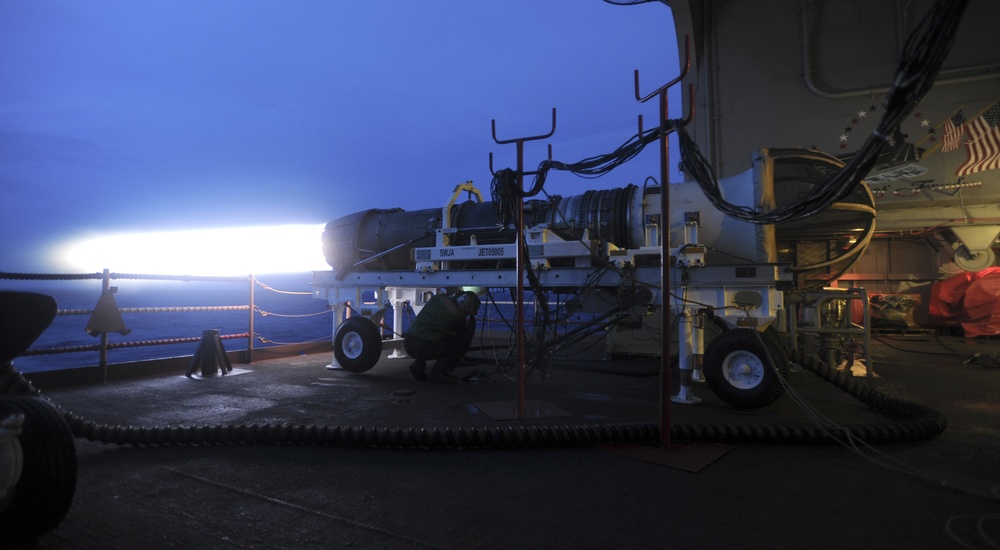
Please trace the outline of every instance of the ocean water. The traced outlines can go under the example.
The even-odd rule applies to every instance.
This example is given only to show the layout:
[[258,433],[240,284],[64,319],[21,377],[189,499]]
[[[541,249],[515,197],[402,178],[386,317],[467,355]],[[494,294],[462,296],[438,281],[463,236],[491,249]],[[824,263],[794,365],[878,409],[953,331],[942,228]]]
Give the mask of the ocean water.
[[[332,331],[333,316],[325,301],[311,297],[311,273],[260,275],[258,281],[276,291],[255,284],[254,303],[259,310],[254,317],[254,333],[267,341],[254,340],[254,349],[275,345],[330,340]],[[110,285],[116,288],[115,299],[119,308],[156,308],[198,306],[245,306],[249,300],[249,282],[189,282],[112,279]],[[200,337],[204,329],[218,329],[221,335],[247,333],[249,321],[249,311],[235,311],[123,313],[123,321],[131,331],[128,335],[109,334],[109,343],[147,341],[180,338]],[[46,294],[55,298],[60,310],[93,309],[101,295],[101,280],[67,281],[21,281],[0,279],[0,290],[21,290]],[[90,315],[59,315],[30,348],[46,349],[99,344],[100,339],[87,333],[86,328]],[[14,364],[22,373],[98,365],[100,356],[97,351],[22,356],[14,360]],[[116,363],[147,359],[191,355],[197,349],[198,342],[121,348],[108,350],[108,363]],[[247,338],[223,339],[223,345],[227,351],[247,349]],[[289,294],[285,292],[303,292],[307,294]]]

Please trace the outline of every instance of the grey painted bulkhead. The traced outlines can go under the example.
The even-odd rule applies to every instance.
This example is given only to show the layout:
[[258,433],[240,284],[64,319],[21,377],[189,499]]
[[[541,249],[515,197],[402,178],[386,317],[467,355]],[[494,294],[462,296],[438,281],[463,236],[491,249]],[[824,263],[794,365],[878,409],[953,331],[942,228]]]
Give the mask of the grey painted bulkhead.
[[[860,147],[882,117],[882,104],[895,75],[899,54],[910,32],[934,3],[929,0],[768,0],[670,0],[679,52],[683,57],[685,36],[690,36],[691,70],[685,85],[694,84],[694,122],[687,128],[721,179],[742,173],[751,168],[754,150],[764,147],[809,147],[847,160]],[[931,282],[959,273],[997,265],[995,249],[1000,228],[1000,168],[958,174],[969,158],[965,133],[956,148],[946,151],[942,144],[948,120],[961,114],[966,126],[1000,102],[1000,49],[995,46],[995,22],[1000,20],[1000,1],[971,0],[933,88],[905,121],[867,180],[875,199],[877,233],[864,257],[840,280],[842,285],[864,286],[875,293],[915,293],[923,298],[917,317],[925,315]],[[690,98],[684,93],[684,112],[688,112]]]

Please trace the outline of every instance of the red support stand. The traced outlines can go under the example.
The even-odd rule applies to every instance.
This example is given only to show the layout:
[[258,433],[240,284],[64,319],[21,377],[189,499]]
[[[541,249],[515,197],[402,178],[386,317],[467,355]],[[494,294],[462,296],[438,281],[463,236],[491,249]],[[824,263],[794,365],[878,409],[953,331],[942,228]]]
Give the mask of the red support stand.
[[[524,353],[525,339],[524,306],[525,244],[523,210],[523,196],[518,194],[516,226],[517,234],[517,247],[516,264],[517,278],[516,295],[514,299],[515,307],[517,350],[516,379],[517,385],[516,418],[521,419],[525,417],[525,395],[524,388],[525,382]],[[496,132],[496,122],[494,118],[491,123],[493,140],[498,144],[504,144],[515,143],[517,159],[516,177],[518,190],[523,194],[524,188],[524,176],[537,174],[537,171],[524,172],[523,151],[525,142],[546,139],[552,136],[556,128],[556,109],[553,107],[551,130],[546,134],[506,140],[498,140]],[[552,157],[551,145],[548,145],[548,154],[550,161]],[[492,173],[492,153],[490,159],[490,169]]]
[[[670,223],[669,180],[669,134],[672,130],[668,117],[668,89],[685,78],[690,68],[689,37],[685,37],[685,54],[686,62],[680,75],[644,97],[640,95],[639,78],[639,71],[635,69],[634,76],[635,99],[641,104],[655,97],[659,98],[661,212],[660,226],[661,252],[661,326],[664,331],[671,326],[670,317],[670,304],[668,290],[670,286],[670,247],[669,243]],[[661,436],[660,440],[662,448],[669,448],[671,441],[670,399],[672,394],[670,366],[670,335],[664,332],[661,336],[661,415],[660,422]],[[639,134],[643,134],[641,114],[639,120]],[[693,96],[689,100],[693,108]]]

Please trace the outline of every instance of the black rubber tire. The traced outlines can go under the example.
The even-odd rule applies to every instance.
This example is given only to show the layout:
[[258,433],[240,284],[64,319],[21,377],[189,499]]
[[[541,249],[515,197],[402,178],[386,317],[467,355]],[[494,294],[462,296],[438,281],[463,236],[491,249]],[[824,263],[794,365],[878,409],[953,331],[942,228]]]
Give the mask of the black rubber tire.
[[334,340],[334,352],[337,362],[344,370],[354,373],[360,373],[370,370],[380,359],[382,352],[382,342],[380,333],[375,324],[365,317],[349,317],[338,328]]
[[61,412],[48,402],[39,398],[23,396],[10,396],[2,398],[4,407],[24,414],[24,423],[18,440],[22,449],[23,463],[21,477],[14,488],[12,497],[8,505],[0,514],[0,541],[13,545],[29,544],[58,526],[68,512],[75,493],[77,474],[77,460],[73,435]]
[[0,343],[0,363],[6,363],[21,355],[43,332],[57,315],[57,302],[50,296],[31,292],[11,291],[0,291],[0,334],[4,335]]
[[[768,358],[779,353],[775,346],[766,344],[764,339],[753,333],[757,329],[737,328],[723,332],[710,343],[705,351],[703,370],[708,385],[715,395],[732,406],[743,409],[755,409],[765,407],[776,401],[784,392],[784,388],[772,363]],[[774,360],[780,362],[781,358],[775,356]]]

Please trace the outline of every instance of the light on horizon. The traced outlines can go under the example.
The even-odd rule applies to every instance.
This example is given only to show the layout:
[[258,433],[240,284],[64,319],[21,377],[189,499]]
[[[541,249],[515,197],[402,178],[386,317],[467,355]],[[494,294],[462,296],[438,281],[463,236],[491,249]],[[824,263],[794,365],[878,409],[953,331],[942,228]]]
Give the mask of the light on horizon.
[[324,226],[309,224],[282,225],[107,234],[80,238],[63,244],[54,249],[53,260],[60,268],[78,272],[98,272],[105,268],[120,273],[207,276],[239,276],[251,274],[289,273],[331,269],[324,261],[321,246],[321,236]]

